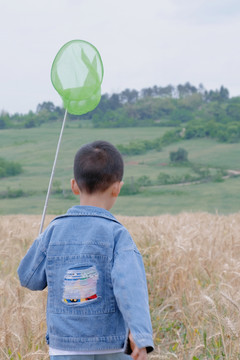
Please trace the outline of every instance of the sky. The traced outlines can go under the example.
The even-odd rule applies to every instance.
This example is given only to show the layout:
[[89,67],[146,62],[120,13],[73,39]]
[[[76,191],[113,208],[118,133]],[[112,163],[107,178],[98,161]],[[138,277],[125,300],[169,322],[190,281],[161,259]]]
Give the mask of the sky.
[[44,101],[51,101],[56,105],[61,105],[61,98],[51,84],[50,75],[52,63],[58,51],[66,42],[76,39],[85,40],[93,44],[101,54],[104,67],[104,76],[102,86],[102,93],[118,93],[127,88],[139,90],[146,87],[184,84],[189,81],[194,87],[202,83],[207,90],[219,89],[221,85],[228,88],[231,97],[240,95],[240,53],[239,49],[240,21],[240,0],[92,0],[0,0],[0,39],[1,43],[0,60],[0,111],[6,111],[10,113],[26,113],[31,110],[35,111],[38,104]]

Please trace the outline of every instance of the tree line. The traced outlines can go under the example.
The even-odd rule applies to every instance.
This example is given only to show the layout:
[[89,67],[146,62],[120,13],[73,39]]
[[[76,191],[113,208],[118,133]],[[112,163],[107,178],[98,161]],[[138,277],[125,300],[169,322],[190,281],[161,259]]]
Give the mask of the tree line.
[[[103,94],[100,102],[96,109],[84,115],[80,116],[68,115],[68,119],[71,121],[82,119],[86,119],[91,121],[93,127],[98,128],[112,128],[142,126],[166,126],[176,127],[182,129],[183,136],[187,139],[205,137],[212,137],[224,142],[240,142],[240,97],[230,97],[228,89],[223,86],[216,90],[207,91],[201,83],[197,88],[188,82],[186,84],[174,86],[170,85],[164,87],[156,86],[145,88],[139,91],[135,90],[126,89],[120,93],[108,94]],[[13,128],[28,128],[40,126],[44,123],[57,121],[62,119],[64,115],[64,108],[56,106],[51,102],[44,102],[38,105],[35,112],[31,111],[26,114],[15,114],[11,115],[4,111],[0,113],[0,129]]]

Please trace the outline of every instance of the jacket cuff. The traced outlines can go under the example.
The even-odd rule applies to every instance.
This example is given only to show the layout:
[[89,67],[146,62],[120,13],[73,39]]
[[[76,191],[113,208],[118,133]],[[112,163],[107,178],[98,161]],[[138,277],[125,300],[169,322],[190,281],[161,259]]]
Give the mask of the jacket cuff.
[[[134,341],[138,348],[146,348],[147,353],[149,353],[153,351],[154,350],[154,346],[152,338],[148,335],[145,337],[134,337]],[[128,355],[131,355],[132,351],[130,344],[130,341],[128,336],[127,341],[127,342],[125,346],[125,350],[124,353]]]
[[135,337],[134,340],[138,348],[146,348],[148,354],[154,350],[154,346],[152,338],[148,335],[144,337]]

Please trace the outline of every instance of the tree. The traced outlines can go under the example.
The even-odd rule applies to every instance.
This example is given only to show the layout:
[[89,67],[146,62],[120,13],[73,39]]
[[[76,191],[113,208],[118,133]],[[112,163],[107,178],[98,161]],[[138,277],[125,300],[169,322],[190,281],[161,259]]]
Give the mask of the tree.
[[177,86],[178,94],[179,98],[183,98],[191,95],[195,93],[197,93],[197,88],[193,86],[188,82],[184,85],[181,85],[181,84]]
[[159,87],[158,93],[160,97],[166,98],[164,97],[172,98],[174,90],[174,87],[172,85],[168,85],[165,87]]
[[4,129],[10,127],[10,117],[8,113],[4,111],[2,111],[0,115],[0,129]]
[[153,95],[153,89],[151,88],[143,88],[141,91],[141,95],[143,98],[150,97]]
[[219,94],[222,101],[227,101],[229,98],[229,93],[228,89],[223,87],[224,86],[221,86]]
[[119,94],[115,94],[115,92],[109,99],[108,101],[109,107],[111,110],[115,110],[121,106],[120,98]]
[[179,100],[178,103],[183,107],[187,109],[196,110],[194,111],[198,110],[203,103],[203,98],[202,94],[198,93],[194,93],[194,94],[188,96],[184,98]]
[[120,95],[120,99],[121,103],[126,104],[124,103],[128,103],[130,104],[135,103],[138,99],[138,91],[134,90],[125,89]]
[[182,123],[183,122],[187,122],[191,120],[192,120],[193,116],[192,111],[191,111],[187,109],[180,108],[178,107],[172,114],[172,118],[174,121],[178,121]]
[[[233,120],[238,121],[240,121],[240,101],[235,101],[231,101],[229,105],[227,106],[226,111],[227,115]],[[239,100],[240,100],[240,98],[238,98]]]
[[229,98],[229,93],[228,89],[221,86],[220,90],[214,90],[216,91],[211,90],[208,92],[209,91],[205,91],[204,95],[205,101],[210,102],[215,102],[213,101],[220,102],[226,102]]
[[42,103],[37,105],[37,107],[36,112],[38,113],[45,110],[45,111],[50,112],[54,112],[56,110],[55,105],[51,102],[44,102]]

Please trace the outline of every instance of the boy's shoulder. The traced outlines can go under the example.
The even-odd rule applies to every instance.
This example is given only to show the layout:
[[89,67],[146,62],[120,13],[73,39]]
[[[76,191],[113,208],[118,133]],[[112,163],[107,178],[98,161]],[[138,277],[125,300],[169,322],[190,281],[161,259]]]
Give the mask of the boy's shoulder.
[[45,240],[49,243],[49,240],[53,244],[62,242],[62,238],[66,243],[73,235],[75,239],[77,234],[79,234],[80,229],[87,229],[86,233],[81,233],[82,236],[86,236],[86,240],[93,236],[97,236],[98,238],[101,232],[101,237],[111,244],[116,254],[123,251],[132,251],[139,252],[128,230],[107,210],[99,208],[80,206],[75,206],[69,209],[66,214],[58,216],[54,219],[52,221],[44,233],[44,237],[49,238]]
[[92,222],[92,223],[96,229],[97,225],[96,221],[98,221],[101,226],[105,226],[112,229],[115,238],[119,238],[126,237],[130,239],[132,238],[125,226],[108,211],[102,208],[95,207],[89,206],[74,206],[67,211],[66,214],[60,215],[53,219],[49,226],[49,227],[62,226],[68,226],[81,219],[84,222]]
[[74,206],[68,210],[65,214],[57,216],[51,221],[46,230],[50,233],[57,228],[66,229],[67,227],[70,231],[74,228],[79,228],[78,229],[82,226],[87,226],[90,228],[99,229],[99,228],[108,230],[116,237],[121,235],[130,236],[128,231],[122,223],[117,219],[108,211],[104,209],[90,206]]

